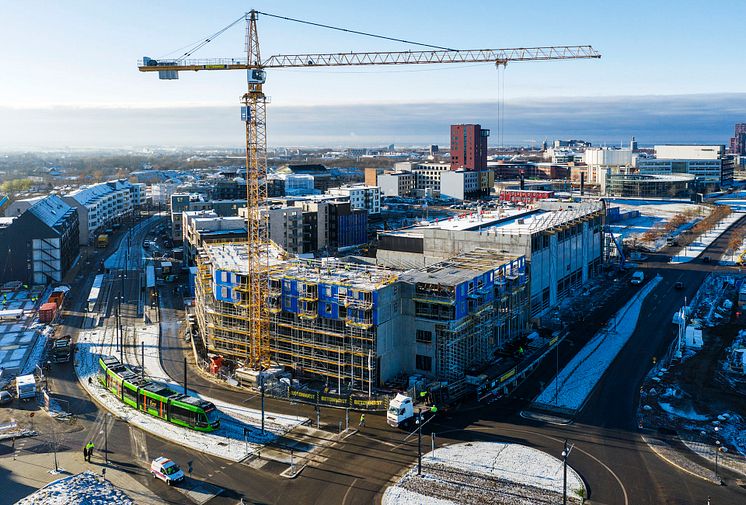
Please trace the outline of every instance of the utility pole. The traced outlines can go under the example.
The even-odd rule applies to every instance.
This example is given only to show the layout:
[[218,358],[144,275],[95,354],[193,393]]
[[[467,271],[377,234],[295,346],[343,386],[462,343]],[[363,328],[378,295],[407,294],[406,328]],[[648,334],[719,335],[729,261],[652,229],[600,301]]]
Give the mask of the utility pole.
[[562,453],[563,463],[563,505],[567,505],[567,459],[569,455],[571,448],[568,448],[567,440],[565,439]]
[[188,358],[184,357],[184,394],[188,396],[187,381],[187,359]]
[[145,368],[144,363],[144,341],[141,341],[141,378],[144,382],[144,372]]
[[262,435],[266,434],[265,433],[265,404],[264,399],[265,401],[265,380],[264,375],[260,373],[261,401],[261,425]]
[[416,422],[418,426],[417,431],[418,429],[418,470],[417,475],[421,477],[422,463],[422,424],[421,420],[422,416],[422,410],[420,409],[417,414],[417,418]]

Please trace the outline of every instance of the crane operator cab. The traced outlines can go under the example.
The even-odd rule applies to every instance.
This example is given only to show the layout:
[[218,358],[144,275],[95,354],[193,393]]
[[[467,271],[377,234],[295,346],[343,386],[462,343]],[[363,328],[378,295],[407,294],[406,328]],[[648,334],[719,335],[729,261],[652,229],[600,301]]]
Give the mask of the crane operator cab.
[[264,84],[266,81],[266,71],[259,69],[252,68],[247,70],[247,82],[250,84]]

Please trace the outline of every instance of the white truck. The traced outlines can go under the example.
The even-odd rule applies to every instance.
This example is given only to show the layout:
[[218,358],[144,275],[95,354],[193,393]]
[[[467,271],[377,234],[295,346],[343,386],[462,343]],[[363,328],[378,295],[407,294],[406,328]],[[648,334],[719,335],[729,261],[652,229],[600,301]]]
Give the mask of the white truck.
[[414,408],[412,398],[397,392],[396,397],[390,401],[387,413],[387,424],[393,427],[407,426],[413,423],[414,419]]
[[16,380],[17,399],[21,400],[34,399],[36,396],[36,383],[34,375],[30,374],[28,375],[18,376]]

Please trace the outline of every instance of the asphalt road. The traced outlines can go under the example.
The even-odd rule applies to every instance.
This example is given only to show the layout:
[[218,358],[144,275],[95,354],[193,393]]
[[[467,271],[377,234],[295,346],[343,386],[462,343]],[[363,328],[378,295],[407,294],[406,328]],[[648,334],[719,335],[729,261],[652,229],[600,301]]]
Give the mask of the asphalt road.
[[[450,414],[442,414],[430,424],[437,444],[479,439],[521,442],[559,456],[565,438],[576,444],[569,461],[589,483],[590,503],[623,504],[705,503],[709,495],[713,504],[746,503],[746,492],[735,485],[718,487],[676,470],[651,453],[640,439],[634,419],[641,380],[650,368],[652,357],[660,355],[672,338],[670,318],[683,301],[683,295],[692,296],[707,272],[716,268],[697,261],[675,266],[652,260],[641,267],[664,276],[643,308],[637,330],[594,392],[580,416],[573,425],[560,426],[526,420],[517,415],[539,387],[540,382],[546,383],[556,370],[552,359],[544,363],[511,399]],[[386,426],[383,415],[368,415],[365,430],[327,449],[293,481],[279,476],[286,466],[270,462],[259,468],[198,454],[115,421],[108,424],[110,458],[114,464],[128,466],[133,474],[167,503],[185,503],[185,496],[148,476],[146,468],[152,458],[165,454],[183,465],[192,461],[193,478],[221,486],[225,491],[209,503],[234,504],[242,497],[249,503],[271,503],[366,504],[375,502],[392,478],[416,461],[416,438]],[[83,427],[78,438],[81,446],[89,437],[100,437],[105,416],[77,384],[71,364],[53,368],[52,390],[68,399]],[[625,302],[634,287],[624,286],[569,336],[557,357],[562,367],[594,332],[593,322],[604,320]],[[161,342],[163,367],[175,381],[182,382],[185,344],[173,327],[168,327]],[[189,374],[189,388],[231,402],[259,407],[258,397],[204,380],[192,370]],[[110,303],[123,292],[122,306],[123,324],[132,323],[137,316],[137,277],[129,272],[126,278],[112,284]],[[267,410],[304,415],[315,420],[313,407],[267,399]],[[180,302],[168,288],[161,293],[162,318],[181,318]],[[321,409],[321,428],[335,432],[345,413],[334,409]],[[706,252],[715,259],[728,239],[725,235]],[[135,235],[130,243],[131,252],[143,242],[144,232]],[[671,286],[680,279],[685,285],[684,291],[674,291]],[[88,293],[84,287],[75,293],[81,301]],[[425,448],[429,447],[430,431],[426,431]],[[88,272],[87,287],[96,272]],[[96,439],[97,448],[103,447],[103,441]],[[68,322],[75,327],[75,315]]]

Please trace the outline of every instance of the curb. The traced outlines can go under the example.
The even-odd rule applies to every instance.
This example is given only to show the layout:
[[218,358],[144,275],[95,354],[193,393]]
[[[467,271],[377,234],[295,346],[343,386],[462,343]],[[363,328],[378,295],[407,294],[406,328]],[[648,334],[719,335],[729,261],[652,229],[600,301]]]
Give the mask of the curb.
[[[661,459],[667,463],[684,472],[708,482],[713,483],[717,485],[721,483],[716,480],[712,479],[705,476],[695,472],[682,466],[663,455],[659,450],[657,450],[656,446],[650,442],[646,436],[642,435],[641,434],[641,438],[652,451]],[[669,445],[662,441],[661,441],[664,445]],[[705,468],[699,465],[697,465],[701,468]],[[672,450],[676,450],[672,448]]]

